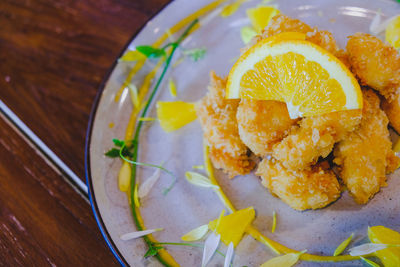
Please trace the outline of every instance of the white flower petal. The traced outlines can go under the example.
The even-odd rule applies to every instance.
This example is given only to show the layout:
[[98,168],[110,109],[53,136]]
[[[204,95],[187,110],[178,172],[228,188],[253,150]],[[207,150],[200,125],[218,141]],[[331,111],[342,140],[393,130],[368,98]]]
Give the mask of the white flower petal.
[[229,267],[231,263],[233,257],[234,251],[234,246],[232,242],[230,242],[230,243],[227,250],[225,258],[224,267]]
[[367,255],[372,253],[389,247],[389,245],[385,244],[366,243],[366,244],[361,245],[350,249],[349,252],[351,256],[358,256]]
[[219,188],[219,187],[211,182],[211,180],[204,176],[200,174],[193,172],[186,172],[185,176],[187,181],[197,186],[209,188]]
[[374,26],[373,32],[371,28],[370,29],[371,33],[375,35],[377,35],[385,30],[386,28],[395,17],[396,19],[396,16],[392,16],[394,17],[389,18],[382,22],[378,25],[375,28]]
[[196,241],[202,238],[207,233],[209,228],[208,225],[209,224],[205,224],[192,230],[181,237],[182,240],[185,241]]
[[205,242],[204,247],[202,261],[202,267],[206,266],[214,254],[218,247],[220,241],[220,237],[219,233],[217,236],[213,231],[208,237]]
[[137,231],[124,234],[120,236],[120,239],[125,241],[141,237],[155,232],[163,230],[162,228],[158,228],[156,229],[152,229],[141,231]]
[[160,170],[158,167],[153,174],[153,175],[146,179],[140,186],[138,190],[138,194],[139,198],[142,198],[148,195],[148,194],[154,185],[158,180],[160,176]]
[[379,25],[380,25],[381,21],[381,12],[378,11],[374,18],[373,19],[370,25],[369,29],[371,33],[376,34],[376,30]]

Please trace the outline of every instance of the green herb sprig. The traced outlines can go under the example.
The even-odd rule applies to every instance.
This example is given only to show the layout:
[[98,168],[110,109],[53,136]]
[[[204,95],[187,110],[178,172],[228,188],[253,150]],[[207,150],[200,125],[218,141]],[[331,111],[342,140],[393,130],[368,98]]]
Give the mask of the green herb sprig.
[[[117,139],[113,140],[115,147],[106,153],[106,156],[113,157],[120,157],[124,160],[132,164],[131,172],[130,191],[130,204],[132,215],[138,231],[144,230],[139,219],[134,203],[137,165],[156,167],[174,176],[175,178],[171,186],[164,190],[164,194],[171,190],[176,181],[176,177],[172,173],[161,166],[138,162],[138,151],[139,137],[144,121],[139,120],[136,126],[133,140],[129,142],[125,142]],[[154,98],[161,84],[170,65],[175,52],[181,43],[187,36],[195,25],[198,23],[198,18],[189,24],[189,25],[178,39],[174,42],[168,44],[161,48],[156,48],[149,46],[139,46],[135,49],[148,58],[154,58],[165,57],[165,64],[160,76],[157,81],[144,107],[140,117],[146,117],[147,113]],[[162,247],[163,243],[155,243],[150,240],[148,236],[143,237],[149,248],[145,255],[146,256],[154,256],[165,266],[171,266],[159,256],[158,252]],[[171,48],[168,54],[167,48]],[[115,153],[118,149],[118,155]]]
[[[149,248],[144,257],[153,256],[157,254],[159,250],[164,248],[163,245],[183,246],[184,246],[200,248],[204,248],[204,246],[203,244],[195,243],[187,243],[169,242],[159,242],[157,243],[153,243],[151,247],[150,245]],[[220,251],[217,248],[216,252],[222,256],[225,257],[225,254]]]

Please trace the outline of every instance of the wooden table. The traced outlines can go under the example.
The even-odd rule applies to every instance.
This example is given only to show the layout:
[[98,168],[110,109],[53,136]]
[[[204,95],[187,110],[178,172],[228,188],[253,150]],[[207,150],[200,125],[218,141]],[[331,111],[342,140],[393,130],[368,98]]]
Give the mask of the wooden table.
[[[80,190],[68,169],[84,182],[84,149],[86,129],[93,100],[103,78],[125,44],[146,21],[170,0],[0,0],[0,118],[0,266],[48,266],[52,265],[69,266],[114,266],[118,264],[102,238],[93,216],[86,192]],[[30,130],[41,140],[32,138]],[[40,140],[50,149],[43,149]],[[61,160],[55,161],[52,152]],[[10,112],[15,114],[18,118],[10,116]]]

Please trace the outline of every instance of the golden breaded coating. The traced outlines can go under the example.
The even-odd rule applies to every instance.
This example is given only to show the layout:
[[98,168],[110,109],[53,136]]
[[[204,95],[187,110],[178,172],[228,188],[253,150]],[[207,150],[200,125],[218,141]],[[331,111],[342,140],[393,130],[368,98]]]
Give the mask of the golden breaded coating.
[[239,100],[231,99],[225,99],[225,94],[226,80],[220,78],[213,72],[210,73],[210,84],[208,88],[209,91],[206,96],[197,103],[196,109],[203,131],[204,136],[210,147],[210,156],[216,166],[220,167],[232,177],[250,172],[254,166],[247,155],[248,150],[239,137],[236,115]]
[[288,133],[291,126],[298,121],[290,119],[288,111],[285,103],[276,101],[260,100],[242,99],[237,110],[237,118],[240,138],[247,147],[255,154],[259,156],[264,156],[271,152],[272,145],[282,140]]
[[382,100],[381,106],[384,111],[386,114],[390,122],[390,124],[400,135],[400,86],[399,88],[390,101],[383,99]]
[[335,55],[339,52],[339,48],[333,36],[330,32],[326,31],[320,31],[316,28],[314,28],[312,32],[307,32],[306,36],[306,40],[311,42],[323,48],[334,55]]
[[255,166],[255,162],[250,160],[248,156],[244,154],[237,156],[233,156],[228,153],[224,152],[220,149],[214,147],[210,147],[209,155],[214,167],[220,169],[229,174],[229,177],[232,178],[238,175],[245,175],[249,173]]
[[375,194],[379,191],[381,187],[386,185],[386,172],[393,168],[394,165],[398,164],[398,158],[396,161],[392,149],[392,144],[389,137],[388,124],[388,120],[385,114],[379,107],[380,102],[378,96],[371,90],[365,90],[363,93],[364,100],[363,117],[359,128],[348,136],[337,145],[334,151],[334,162],[340,166],[340,176],[351,194],[357,203],[362,204],[366,203]]
[[299,127],[295,129],[284,139],[273,147],[273,156],[281,162],[287,168],[293,170],[299,170],[304,169],[313,164],[315,164],[319,157],[325,158],[332,150],[335,143],[341,140],[350,132],[355,130],[361,122],[361,110],[347,110],[345,111],[334,112],[322,115],[305,118],[300,122]]
[[396,49],[377,38],[371,35],[362,33],[358,33],[350,37],[347,46],[347,50],[352,71],[360,80],[363,85],[367,85],[379,91],[385,98],[389,100],[393,99],[393,94],[400,85],[400,56]]
[[298,32],[306,34],[313,31],[313,29],[308,25],[301,21],[297,19],[294,19],[282,14],[278,14],[272,18],[268,26],[263,30],[261,35],[263,39],[280,33],[287,32]]
[[256,174],[261,176],[263,185],[269,189],[272,194],[276,195],[292,208],[298,210],[315,209],[322,208],[334,201],[340,196],[340,186],[336,177],[332,170],[326,169],[319,165],[317,166],[313,166],[310,170],[294,171],[289,170],[283,166],[280,162],[274,159],[264,159],[259,165]]
[[306,40],[311,42],[325,49],[335,55],[339,50],[338,46],[333,36],[330,32],[326,31],[319,31],[316,27],[312,28],[300,20],[291,18],[282,14],[278,14],[272,18],[268,26],[264,29],[262,33],[256,40],[257,41],[280,33],[287,32],[297,32],[306,34]]

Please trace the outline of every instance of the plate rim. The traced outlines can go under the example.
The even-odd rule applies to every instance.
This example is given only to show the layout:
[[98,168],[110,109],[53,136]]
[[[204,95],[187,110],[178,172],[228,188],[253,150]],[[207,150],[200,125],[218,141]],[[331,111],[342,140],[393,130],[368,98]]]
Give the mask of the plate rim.
[[97,89],[97,92],[92,104],[86,131],[85,141],[84,156],[85,178],[88,189],[88,197],[97,226],[98,226],[102,236],[108,247],[121,266],[130,266],[114,242],[103,220],[96,200],[92,180],[90,160],[90,146],[92,133],[95,119],[99,104],[107,83],[109,80],[118,63],[118,60],[124,53],[128,49],[130,45],[146,26],[151,21],[170,5],[175,0],[172,0],[164,4],[141,25],[132,35],[126,43],[121,49],[118,55],[114,60],[112,64],[108,69]]

